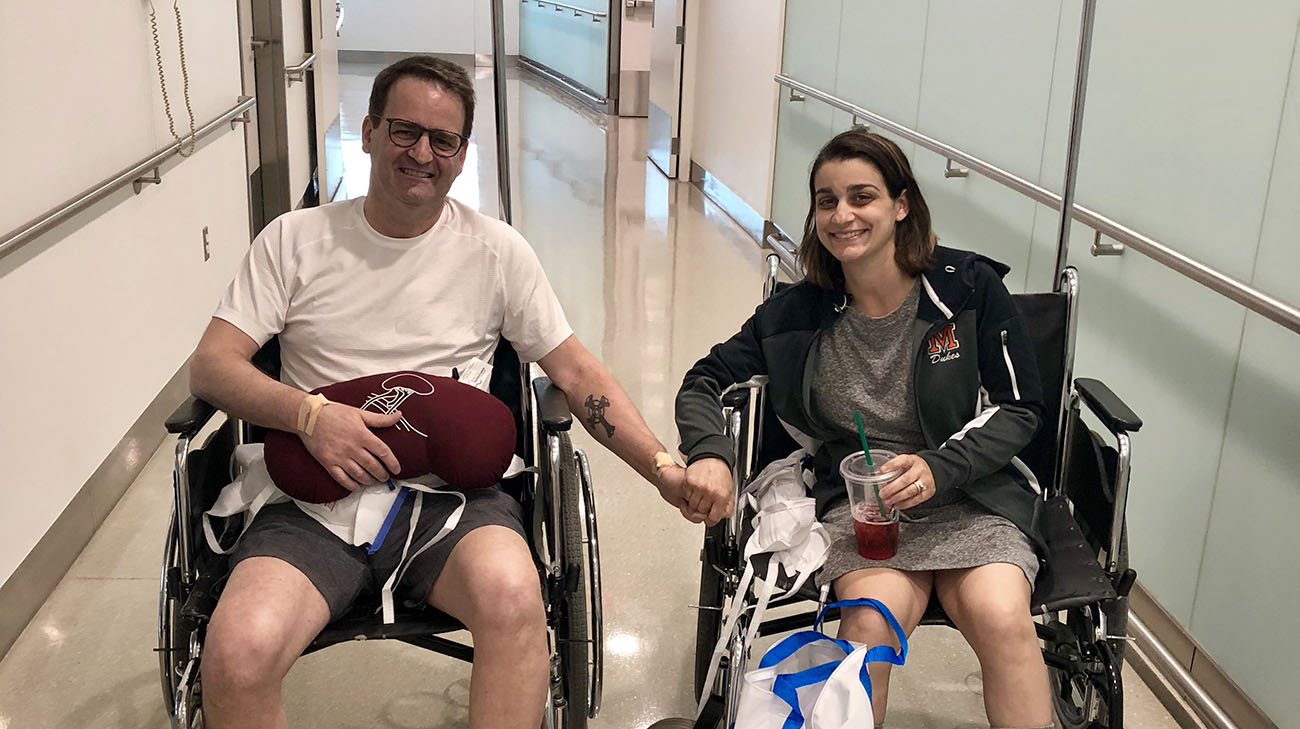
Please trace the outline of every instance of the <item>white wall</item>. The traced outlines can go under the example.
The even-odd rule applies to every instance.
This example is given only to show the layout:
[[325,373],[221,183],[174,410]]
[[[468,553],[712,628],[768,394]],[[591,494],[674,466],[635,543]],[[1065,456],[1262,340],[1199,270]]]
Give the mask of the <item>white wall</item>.
[[777,115],[777,88],[771,77],[780,71],[784,3],[737,0],[712,0],[699,6],[697,24],[697,61],[694,66],[695,91],[689,156],[721,181],[763,217],[769,217]]
[[[491,0],[385,0],[381,3],[370,0],[344,0],[345,19],[341,32],[339,49],[346,51],[383,51],[472,54],[491,54],[492,47]],[[505,22],[506,50],[509,55],[518,55],[518,32],[519,2],[515,0],[502,0]]]
[[[492,16],[490,0],[478,0],[475,6],[476,43],[476,53],[490,55],[493,49],[493,37]],[[507,55],[519,55],[519,18],[520,14],[519,3],[512,0],[503,0],[504,25],[503,30]]]
[[[243,133],[223,127],[190,157],[164,166],[162,183],[133,196],[129,187],[0,261],[0,341],[5,342],[0,370],[0,462],[5,464],[0,490],[0,583],[8,578],[149,403],[185,361],[248,243],[248,213]],[[136,0],[72,0],[57,4],[5,3],[0,12],[0,98],[5,99],[0,130],[7,170],[0,180],[0,231],[9,231],[170,143],[148,31],[147,5]],[[197,126],[233,107],[241,91],[235,4],[182,4],[191,95]],[[171,103],[179,134],[188,132],[171,5],[158,3],[159,24]],[[208,225],[212,259],[203,262],[201,228]]]

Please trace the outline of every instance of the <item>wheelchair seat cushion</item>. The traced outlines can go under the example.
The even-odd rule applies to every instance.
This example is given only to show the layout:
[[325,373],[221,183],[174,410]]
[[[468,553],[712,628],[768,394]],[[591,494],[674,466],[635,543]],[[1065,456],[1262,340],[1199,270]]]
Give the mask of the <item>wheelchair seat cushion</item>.
[[[409,371],[399,371],[372,375],[313,389],[333,402],[381,413],[401,410],[402,418],[396,425],[374,431],[392,450],[402,467],[395,478],[410,479],[432,474],[459,490],[489,487],[500,480],[513,458],[516,435],[514,417],[506,405],[491,394],[449,378]],[[293,498],[312,503],[326,503],[346,497],[350,492],[335,481],[306,448],[298,434],[271,429],[266,436],[265,455],[267,470],[277,487]]]

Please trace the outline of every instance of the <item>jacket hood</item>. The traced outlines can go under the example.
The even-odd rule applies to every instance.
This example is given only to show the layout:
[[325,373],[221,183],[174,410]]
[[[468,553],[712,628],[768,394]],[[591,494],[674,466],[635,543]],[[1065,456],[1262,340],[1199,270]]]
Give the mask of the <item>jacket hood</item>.
[[961,311],[974,291],[979,268],[987,268],[1000,280],[1011,270],[1009,266],[978,253],[936,245],[933,266],[922,274],[924,288],[920,315],[930,321],[948,318],[955,312]]

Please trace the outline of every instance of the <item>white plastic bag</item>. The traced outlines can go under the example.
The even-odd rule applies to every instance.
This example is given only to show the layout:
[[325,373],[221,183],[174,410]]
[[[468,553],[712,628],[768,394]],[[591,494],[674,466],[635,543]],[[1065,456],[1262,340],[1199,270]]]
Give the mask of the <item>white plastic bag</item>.
[[[753,531],[744,548],[744,567],[735,595],[746,595],[756,577],[761,577],[764,583],[758,588],[745,644],[751,645],[756,635],[764,612],[774,594],[778,575],[782,570],[794,580],[785,594],[795,594],[813,573],[824,564],[830,545],[829,533],[815,517],[815,500],[808,496],[802,461],[808,455],[806,451],[798,450],[789,456],[769,465],[747,487],[741,496],[754,510]],[[697,709],[697,717],[702,716],[722,657],[727,652],[741,612],[747,606],[743,600],[736,599],[724,621],[712,655]],[[760,554],[770,554],[766,575],[756,575],[752,558]]]
[[880,660],[902,666],[907,654],[907,640],[897,620],[885,605],[873,599],[854,599],[834,603],[826,607],[869,606],[879,610],[894,631],[900,646],[899,650],[887,645],[869,647],[831,637],[819,631],[825,610],[819,615],[813,630],[796,633],[780,641],[765,653],[758,668],[745,674],[740,696],[735,725],[736,729],[859,729],[874,725],[871,707],[871,684],[866,664]]

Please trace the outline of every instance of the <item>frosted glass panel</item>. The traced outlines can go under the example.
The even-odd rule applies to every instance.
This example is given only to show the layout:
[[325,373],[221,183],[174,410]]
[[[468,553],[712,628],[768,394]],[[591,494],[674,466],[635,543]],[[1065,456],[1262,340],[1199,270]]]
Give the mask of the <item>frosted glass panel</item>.
[[[1279,1],[1247,14],[1219,5],[1164,2],[1101,5],[1098,9],[1081,146],[1078,201],[1239,279],[1251,278],[1300,7]],[[1137,436],[1131,530],[1134,560],[1142,580],[1171,612],[1186,624],[1191,618],[1230,398],[1244,314],[1241,307],[1137,254],[1095,260],[1088,255],[1090,233],[1076,231],[1069,260],[1086,271],[1079,357],[1117,386],[1149,425]],[[1204,53],[1209,47],[1249,47],[1250,53]]]
[[841,9],[844,0],[787,0],[784,33],[784,51],[782,59],[782,73],[820,89],[827,90],[834,88],[837,75],[837,50],[839,41]]
[[[838,66],[833,89],[835,94],[895,122],[915,128],[924,50],[927,6],[922,3],[900,2],[896,0],[855,0],[844,4],[840,25]],[[787,58],[800,49],[787,47]],[[819,45],[818,57],[830,55]]]
[[837,130],[834,125],[832,107],[810,100],[795,102],[790,101],[788,92],[783,90],[780,99],[773,184],[772,218],[796,243],[800,240],[809,205],[808,176],[813,159],[819,149]]
[[[1082,245],[1072,261],[1080,270],[1082,286],[1076,375],[1102,378],[1145,421],[1142,430],[1134,436],[1134,455],[1129,505],[1131,560],[1141,580],[1170,612],[1184,624],[1190,619],[1230,398],[1244,316],[1241,306],[1143,256],[1129,253],[1119,258],[1092,258]],[[1086,240],[1086,229],[1076,225],[1073,235]]]
[[999,3],[995,14],[984,4],[950,0],[937,0],[930,5],[925,44],[925,63],[921,86],[918,120],[919,130],[1028,180],[1038,178],[1056,50],[1056,35],[1061,6],[1032,0]]
[[1296,448],[1295,435],[1300,426],[1300,381],[1296,377],[1296,363],[1300,361],[1300,336],[1252,313],[1247,323],[1241,364],[1234,389],[1216,495],[1206,541],[1205,555],[1190,628],[1204,648],[1280,726],[1295,726],[1300,716],[1300,696],[1295,689],[1295,657],[1300,649],[1300,631],[1293,629],[1295,606],[1300,603],[1300,565],[1294,557],[1300,550],[1300,531],[1294,527],[1300,511],[1300,449]]
[[[1036,184],[1059,195],[1064,187],[1069,129],[1073,108],[1082,5],[1081,0],[1064,0],[1061,5],[1055,55],[1041,160]],[[1034,233],[1030,251],[1028,279],[1033,290],[1051,289],[1055,284],[1060,213],[1041,204],[1035,214]],[[1092,231],[1076,227],[1072,232],[1070,246],[1089,247]]]
[[[607,17],[595,23],[590,15],[531,1],[520,4],[520,54],[578,83],[602,98],[608,95],[608,36],[610,24]],[[566,4],[607,13],[611,4],[597,0],[566,0]]]
[[1300,8],[1293,0],[1254,3],[1249,13],[1231,4],[1154,0],[1141,3],[1101,3],[1097,9],[1079,173],[1078,201],[1239,279],[1250,278],[1292,52]]
[[[1300,356],[1300,336],[1253,313],[1248,315],[1207,541],[1205,558],[1190,627],[1202,644],[1280,727],[1300,725],[1300,697],[1294,687],[1294,657],[1300,650],[1300,632],[1289,628],[1295,604],[1300,603],[1300,567],[1293,556],[1300,552],[1300,533],[1294,526],[1300,511],[1300,453],[1294,437],[1300,426],[1300,378],[1295,377]],[[1290,87],[1282,120],[1253,285],[1293,304],[1300,303],[1300,248],[1297,244],[1300,215],[1300,107],[1300,57],[1293,62]]]
[[[1029,244],[1037,203],[989,179],[973,174],[966,178],[944,178],[946,159],[922,148],[917,150],[911,157],[914,173],[930,208],[934,229],[942,245],[976,251],[1008,265],[1013,269],[1003,281],[1012,292],[1026,291]],[[1045,209],[1045,214],[1055,218],[1055,213]],[[1035,290],[1045,290],[1040,284]]]

